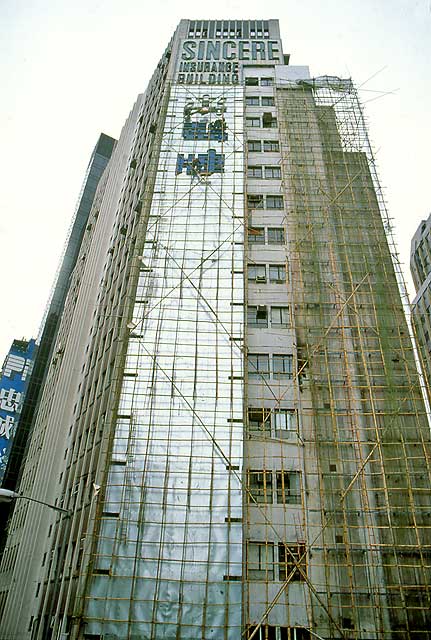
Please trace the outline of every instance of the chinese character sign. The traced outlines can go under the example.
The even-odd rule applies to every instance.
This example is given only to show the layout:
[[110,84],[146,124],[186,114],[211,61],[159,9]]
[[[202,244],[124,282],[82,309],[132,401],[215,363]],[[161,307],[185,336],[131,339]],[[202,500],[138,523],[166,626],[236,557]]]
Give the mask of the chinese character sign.
[[[219,143],[220,147],[229,137],[225,118],[226,110],[226,99],[222,96],[212,96],[205,94],[191,97],[186,102],[183,111],[182,138],[186,143],[211,142],[212,147],[219,146],[213,143]],[[206,152],[196,153],[177,153],[176,176],[182,174],[184,169],[186,175],[203,181],[209,176],[223,173],[225,165],[225,155],[214,148],[209,148]],[[189,145],[191,151],[195,151],[195,144]]]
[[14,436],[17,428],[24,398],[31,372],[36,351],[35,341],[14,340],[11,348],[4,362],[0,380],[0,482],[2,481],[5,471]]

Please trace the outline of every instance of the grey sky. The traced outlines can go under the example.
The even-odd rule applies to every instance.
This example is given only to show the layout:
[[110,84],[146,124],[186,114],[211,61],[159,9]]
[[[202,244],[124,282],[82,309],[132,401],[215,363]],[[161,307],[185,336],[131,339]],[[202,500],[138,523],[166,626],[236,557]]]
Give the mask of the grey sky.
[[109,0],[0,0],[0,68],[2,91],[0,106],[1,145],[0,166],[0,235],[3,269],[2,311],[0,322],[0,361],[14,338],[36,336],[90,155],[100,131],[116,137],[138,93],[143,91],[180,18],[279,18],[285,52],[291,54],[291,64],[309,64],[312,75],[330,74],[353,78],[361,92],[388,205],[394,221],[405,277],[410,282],[408,267],[410,239],[422,218],[426,218],[431,208],[429,189],[431,135],[429,121],[431,0],[288,0],[268,2],[219,0],[211,5],[190,1],[183,5],[175,1]]

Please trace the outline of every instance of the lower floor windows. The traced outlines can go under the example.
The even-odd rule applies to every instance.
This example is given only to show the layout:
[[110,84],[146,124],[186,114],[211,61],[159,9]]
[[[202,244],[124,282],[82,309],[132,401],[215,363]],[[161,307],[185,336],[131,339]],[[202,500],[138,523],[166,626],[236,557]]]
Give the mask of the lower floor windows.
[[293,377],[293,354],[273,354],[271,360],[272,369],[270,366],[270,355],[262,353],[249,353],[247,359],[247,364],[248,376],[251,377],[270,378],[271,372],[274,379],[284,378],[291,380]]
[[262,624],[261,626],[251,625],[247,628],[247,634],[246,636],[247,640],[253,636],[253,640],[312,640],[311,632],[304,627],[278,627],[268,624]]
[[286,581],[289,577],[293,570],[294,572],[290,580],[293,581],[305,581],[306,565],[306,547],[304,543],[292,544],[278,543],[278,555],[279,581]]
[[247,634],[246,636],[247,640],[252,637],[255,640],[312,640],[312,636],[309,630],[303,627],[281,627],[270,625],[262,625],[258,627],[255,625],[250,625],[247,629]]
[[280,438],[287,439],[295,437],[297,433],[297,424],[296,413],[294,409],[274,408],[275,409],[263,408],[248,408],[248,432],[250,436],[259,436]]
[[283,582],[287,580],[292,572],[294,572],[289,581],[304,581],[307,567],[305,554],[306,550],[305,543],[290,543],[280,542],[276,544],[272,542],[262,541],[248,541],[247,546],[247,579],[253,581],[258,581],[262,580],[267,581],[278,580]]
[[[293,470],[278,470],[274,472],[271,469],[267,470],[247,470],[247,495],[249,504],[271,504],[275,501],[276,504],[301,504],[300,472]],[[272,477],[275,472],[275,478]]]

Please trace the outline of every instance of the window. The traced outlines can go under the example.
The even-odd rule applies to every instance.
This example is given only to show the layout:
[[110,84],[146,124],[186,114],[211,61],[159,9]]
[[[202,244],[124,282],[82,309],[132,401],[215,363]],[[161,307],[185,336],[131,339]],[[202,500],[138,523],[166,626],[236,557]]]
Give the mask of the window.
[[253,542],[249,541],[247,545],[247,578],[253,580],[274,580],[274,543],[270,542]]
[[261,102],[262,106],[274,106],[275,102],[274,101],[274,97],[272,96],[262,96]]
[[257,96],[246,96],[246,105],[249,106],[259,106],[259,97]]
[[265,503],[273,503],[272,471],[247,471],[247,477],[248,499],[250,503],[256,502],[260,504]]
[[274,179],[281,179],[281,168],[278,166],[266,166],[265,169],[265,178]]
[[283,196],[275,195],[269,195],[267,196],[266,197],[266,207],[269,209],[273,208],[274,209],[283,209],[284,205],[283,198]]
[[[305,544],[301,543],[297,544],[289,544],[279,543],[278,547],[279,555],[279,581],[285,581],[291,572],[291,571],[295,569],[295,561],[298,565],[299,560],[306,550]],[[305,579],[297,567],[295,572],[291,579],[293,581],[304,581]],[[304,573],[306,572],[306,557],[304,557],[299,564]]]
[[257,306],[250,306],[250,304],[247,308],[247,323],[249,327],[253,327],[268,328],[268,322],[267,307],[263,305]]
[[280,640],[312,640],[311,634],[309,630],[302,627],[280,627]]
[[300,472],[296,471],[276,471],[276,494],[277,504],[300,504],[301,500],[300,487]]
[[260,166],[248,166],[247,171],[247,176],[250,178],[262,178],[262,167]]
[[264,202],[263,195],[254,194],[250,195],[251,194],[247,195],[247,205],[249,209],[263,209],[264,207]]
[[260,80],[261,87],[262,86],[272,86],[274,83],[274,79],[271,77],[262,77]]
[[251,377],[258,377],[269,378],[269,354],[248,354],[248,375]]
[[245,77],[245,85],[248,86],[258,86],[259,82],[257,77]]
[[275,307],[271,307],[271,326],[276,327],[284,328],[289,326],[290,322],[289,313],[289,307],[285,306],[286,307],[279,307],[273,306]]
[[278,283],[278,284],[286,282],[286,272],[285,265],[269,265],[269,278],[270,282],[274,283]]
[[264,408],[248,408],[248,430],[250,435],[266,435],[270,438],[271,431],[270,424],[270,420],[271,410]]
[[[276,630],[276,626],[266,625],[261,625],[253,636],[253,640],[277,640]],[[256,630],[256,626],[250,625],[247,630],[247,640],[251,637],[253,632]]]
[[265,244],[265,234],[264,227],[250,227],[249,226],[247,235],[248,237],[248,243],[251,244]]
[[290,354],[273,354],[273,376],[277,378],[284,377],[292,380],[292,372],[293,356]]
[[296,435],[296,416],[294,410],[284,409],[274,409],[272,413],[272,423],[275,434],[276,437],[287,438],[291,435]]
[[263,143],[263,150],[266,152],[279,152],[279,142],[274,140],[275,141],[269,140],[264,140]]
[[261,122],[259,117],[247,117],[246,120],[246,126],[250,128],[255,127],[259,127],[261,126]]
[[285,243],[285,237],[284,228],[282,227],[277,227],[275,228],[268,228],[268,244],[275,244],[280,245]]
[[261,141],[255,140],[249,140],[247,144],[248,144],[248,151],[251,152],[261,152],[262,148],[261,143]]
[[262,264],[248,264],[248,281],[262,282],[266,282],[266,265]]
[[277,118],[273,116],[271,112],[265,112],[262,117],[262,124],[264,128],[276,128],[277,126]]

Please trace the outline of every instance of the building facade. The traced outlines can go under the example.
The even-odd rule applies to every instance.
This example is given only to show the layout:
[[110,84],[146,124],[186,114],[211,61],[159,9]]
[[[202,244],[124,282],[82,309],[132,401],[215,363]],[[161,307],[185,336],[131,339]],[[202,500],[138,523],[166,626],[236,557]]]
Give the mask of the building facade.
[[398,639],[430,637],[430,471],[426,464],[430,435],[412,346],[402,304],[388,220],[356,91],[351,81],[329,76],[311,78],[307,67],[290,66],[281,44],[278,21],[182,21],[165,51],[144,94],[138,97],[99,185],[68,294],[40,404],[20,486],[22,492],[71,511],[67,517],[33,504],[16,507],[0,572],[1,627],[4,638],[219,640],[308,640],[312,638]]
[[416,296],[412,304],[412,320],[427,391],[431,401],[430,387],[431,381],[431,214],[427,220],[422,220],[412,240],[410,267],[416,291]]

